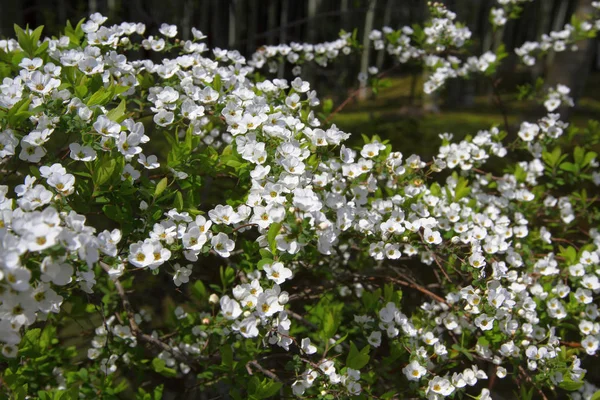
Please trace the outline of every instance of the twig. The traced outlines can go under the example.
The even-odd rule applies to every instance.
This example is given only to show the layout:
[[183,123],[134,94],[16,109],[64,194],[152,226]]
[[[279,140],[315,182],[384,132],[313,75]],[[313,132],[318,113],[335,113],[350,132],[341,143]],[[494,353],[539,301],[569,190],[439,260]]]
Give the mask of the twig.
[[[329,114],[325,120],[325,124],[329,123],[332,118],[341,111],[342,111],[345,106],[356,96],[362,91],[366,88],[358,88],[349,95],[331,114]],[[376,77],[379,78],[383,77],[395,69],[399,67],[400,63],[390,68],[389,69],[378,74]]]
[[[450,277],[441,264],[436,254],[434,253],[432,253],[434,261],[439,268],[440,270],[448,281],[448,282],[453,283],[454,283]],[[419,232],[419,236],[420,236],[422,241],[425,242],[423,235],[420,230]]]
[[[153,345],[153,346],[169,353],[180,363],[184,363],[194,370],[194,360],[189,359],[188,357],[161,340],[152,336],[142,332],[135,320],[135,313],[124,289],[121,283],[116,278],[113,282],[119,296],[120,296],[123,307],[126,312],[130,328],[133,335],[140,341]],[[103,262],[99,262],[101,266],[108,274],[110,270],[110,266]]]
[[249,375],[253,375],[252,366],[261,372],[266,376],[277,382],[281,382],[281,380],[277,375],[261,366],[256,360],[251,360],[253,361],[249,361],[246,365],[246,370],[248,371]]
[[506,133],[510,134],[509,124],[508,120],[507,111],[503,102],[499,94],[497,87],[498,81],[494,81],[492,77],[490,79],[492,86],[494,98],[501,112],[503,119],[505,127]]
[[385,278],[395,283],[408,287],[410,287],[417,290],[439,302],[449,305],[445,299],[412,281],[405,281],[400,279],[389,277]]
[[545,394],[540,388],[536,387],[528,373],[527,373],[523,367],[524,366],[519,365],[519,370],[524,378],[531,384],[535,387],[540,395],[544,400],[548,400],[548,398]]
[[441,264],[436,254],[432,253],[433,255],[434,260],[436,264],[439,268],[442,273],[448,281],[448,282],[453,283],[454,283],[450,277]]
[[249,223],[247,224],[246,224],[239,226],[231,231],[234,232],[235,232],[241,229],[248,227],[258,226],[258,224],[253,223]]

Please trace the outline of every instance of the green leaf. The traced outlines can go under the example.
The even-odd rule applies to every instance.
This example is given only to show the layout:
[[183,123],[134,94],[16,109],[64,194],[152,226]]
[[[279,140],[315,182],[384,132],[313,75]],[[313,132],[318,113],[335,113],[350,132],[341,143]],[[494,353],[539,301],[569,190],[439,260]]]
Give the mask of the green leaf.
[[179,191],[177,191],[175,197],[174,203],[173,204],[175,208],[179,211],[183,210],[184,206],[183,197],[182,193]]
[[56,327],[53,326],[49,324],[43,329],[39,342],[39,346],[41,350],[45,350],[49,347],[52,342],[52,340],[56,335]]
[[397,392],[392,390],[390,391],[389,391],[380,396],[380,399],[385,400],[389,400],[397,397]]
[[35,50],[34,55],[35,56],[37,57],[41,55],[46,52],[50,42],[49,41],[45,41]]
[[573,152],[574,156],[574,160],[576,164],[581,165],[583,162],[585,155],[585,150],[579,146],[576,146]]
[[581,164],[580,164],[582,168],[586,167],[588,165],[597,157],[597,153],[592,151],[586,154]]
[[468,350],[461,346],[457,344],[453,344],[451,348],[461,353],[467,357],[470,361],[473,361],[473,356]]
[[260,399],[266,399],[275,395],[279,392],[283,384],[280,382],[273,381],[273,380],[266,379],[260,383],[253,394],[256,397]]
[[168,181],[167,177],[165,177],[159,181],[155,189],[154,196],[154,197],[158,197],[159,195],[163,193],[167,186],[168,182]]
[[163,390],[164,386],[161,384],[155,388],[153,394],[153,399],[151,400],[159,400],[163,398]]
[[559,387],[565,390],[570,391],[574,391],[578,390],[584,385],[584,381],[574,381],[572,380],[568,371],[564,371],[566,372],[563,375],[563,381],[558,384]]
[[30,35],[30,39],[32,46],[32,56],[35,49],[37,49],[40,38],[43,31],[44,27],[45,26],[41,25],[33,31]]
[[559,253],[561,257],[565,258],[565,259],[569,264],[573,264],[576,263],[578,256],[577,258],[577,253],[576,249],[571,246],[570,246],[566,248],[562,246],[558,246],[560,251]]
[[80,20],[75,28],[74,29],[72,25],[69,20],[67,22],[65,30],[65,35],[69,37],[70,38],[70,42],[79,47],[82,37],[83,39],[84,33],[81,27],[83,23],[86,19],[84,18]]
[[579,171],[579,166],[576,164],[569,162],[564,162],[560,164],[559,168],[562,170],[569,172],[573,172],[575,173]]
[[269,250],[265,249],[260,249],[259,252],[260,256],[264,259],[270,259],[272,257],[272,253]]
[[233,365],[233,352],[231,346],[228,344],[224,344],[220,349],[221,359],[221,363],[222,365],[231,369]]
[[112,93],[104,88],[105,87],[102,87],[96,91],[87,101],[87,106],[102,105],[106,104],[112,97]]
[[468,180],[462,177],[460,177],[457,183],[455,190],[455,201],[457,201],[466,196],[470,193],[471,189],[469,186],[469,184]]
[[433,182],[430,187],[430,191],[433,196],[440,197],[442,192],[441,193],[441,188],[439,184],[437,182]]
[[116,108],[111,109],[106,115],[111,121],[118,122],[122,122],[123,119],[125,115],[126,107],[126,101],[123,99]]
[[166,363],[164,360],[158,358],[154,358],[152,361],[152,365],[155,372],[160,373],[165,369]]
[[331,308],[326,311],[323,315],[322,320],[322,336],[323,340],[327,341],[335,336],[341,322],[341,314],[338,308]]
[[219,74],[215,74],[214,78],[213,79],[212,86],[215,91],[220,92],[222,87],[222,82],[221,77]]
[[350,351],[347,357],[346,362],[346,367],[354,369],[359,370],[365,366],[369,362],[370,358],[369,354],[370,347],[369,345],[365,346],[360,352],[354,343],[355,342],[350,342]]
[[30,36],[20,27],[16,24],[14,24],[14,29],[18,42],[20,46],[26,54],[30,57],[32,57],[34,49],[33,48],[33,43]]
[[7,115],[9,125],[15,126],[18,125],[21,119],[18,115],[20,114],[22,115],[28,111],[29,105],[31,104],[31,100],[28,96],[27,98],[23,99],[12,106]]
[[346,333],[346,334],[335,341],[335,342],[329,347],[334,348],[345,341],[347,339],[348,335],[348,333]]
[[103,157],[99,157],[96,163],[92,176],[93,181],[96,186],[100,186],[107,182],[111,177],[115,171],[116,167],[118,163],[116,158],[115,158],[109,154],[105,154]]
[[191,291],[192,289],[192,293],[198,300],[202,300],[206,298],[207,293],[206,288],[202,281],[201,280],[197,280],[193,285]]
[[592,396],[590,400],[600,400],[600,390],[599,390],[595,392]]
[[267,236],[267,240],[272,253],[275,253],[277,249],[276,237],[278,234],[281,228],[281,223],[273,223],[269,228]]
[[323,101],[322,110],[325,115],[326,115],[330,114],[333,109],[333,100],[329,98],[328,98]]
[[273,263],[273,260],[270,258],[262,258],[257,264],[257,269],[262,270],[264,267],[264,265],[271,264]]

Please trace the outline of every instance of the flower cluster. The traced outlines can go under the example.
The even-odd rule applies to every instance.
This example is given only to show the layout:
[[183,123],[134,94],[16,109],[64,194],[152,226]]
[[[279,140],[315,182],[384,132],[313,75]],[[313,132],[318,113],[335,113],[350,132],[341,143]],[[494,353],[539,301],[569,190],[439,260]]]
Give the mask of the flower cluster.
[[[522,121],[517,132],[498,125],[455,141],[451,132],[439,135],[442,142],[433,160],[402,153],[377,136],[351,147],[350,134],[319,118],[319,96],[304,79],[257,79],[255,72],[266,65],[274,72],[278,56],[297,66],[312,60],[322,66],[356,47],[351,35],[320,45],[296,44],[263,47],[248,60],[237,51],[207,49],[202,32],[192,29],[193,40],[177,41],[178,26],[162,24],[158,36],[145,35],[145,26],[134,22],[105,27],[106,18],[96,13],[57,39],[42,39],[33,31],[18,31],[19,40],[1,41],[0,48],[12,54],[17,74],[4,79],[0,88],[0,166],[6,175],[0,188],[0,344],[16,385],[30,375],[13,373],[28,364],[11,359],[36,355],[30,342],[33,323],[61,324],[73,315],[95,316],[86,363],[98,376],[71,370],[70,361],[42,374],[58,389],[72,383],[93,396],[124,367],[174,378],[197,379],[205,390],[218,381],[230,386],[234,397],[267,397],[281,390],[301,396],[413,396],[435,399],[478,392],[481,400],[492,396],[491,372],[498,378],[534,380],[540,391],[555,387],[588,395],[594,387],[584,382],[586,357],[597,355],[600,342],[597,299],[600,291],[600,238],[596,200],[587,193],[600,183],[597,155],[587,144],[561,151],[569,126],[556,111],[574,104],[565,85],[550,88],[543,100],[548,114],[535,121]],[[501,57],[491,52],[459,58],[447,50],[467,48],[471,34],[445,6],[435,3],[424,27],[370,32],[372,44],[403,62],[418,58],[432,71],[424,89],[429,94],[451,78],[465,78],[474,73],[493,73]],[[155,279],[165,292],[162,319],[132,304],[155,302],[133,289]],[[161,61],[128,59],[129,50],[141,49],[161,53]],[[403,301],[401,288],[421,294],[412,308]],[[276,374],[261,364],[280,358],[288,361]],[[434,276],[435,284],[426,287],[418,284],[420,273]],[[38,353],[60,342],[45,338]],[[238,379],[260,372],[269,380]],[[572,41],[571,33],[546,42]],[[574,32],[596,29],[583,23]],[[507,165],[500,172],[491,161]],[[167,296],[168,283],[177,295]],[[225,383],[231,373],[238,380]]]

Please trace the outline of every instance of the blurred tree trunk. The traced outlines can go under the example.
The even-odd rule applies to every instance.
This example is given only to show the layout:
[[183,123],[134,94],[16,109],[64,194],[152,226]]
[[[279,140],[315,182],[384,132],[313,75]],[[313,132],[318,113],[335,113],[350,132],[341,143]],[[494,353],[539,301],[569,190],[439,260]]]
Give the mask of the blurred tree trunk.
[[66,7],[65,0],[59,0],[57,6],[57,10],[58,24],[60,28],[66,24],[67,16],[67,12]]
[[308,43],[315,43],[317,35],[317,28],[316,30],[317,25],[316,21],[317,13],[320,3],[320,0],[308,0],[307,5],[307,34],[306,39]]
[[229,6],[228,11],[229,9],[228,40],[228,48],[233,49],[236,43],[236,9],[239,5],[236,0],[229,0]]
[[[578,43],[577,50],[573,51],[567,50],[554,55],[553,62],[549,68],[546,83],[550,86],[554,86],[558,84],[563,84],[571,88],[571,96],[576,102],[581,96],[585,88],[587,78],[590,70],[594,52],[594,39],[588,39]],[[574,14],[581,20],[584,16],[593,14],[592,0],[578,0]],[[562,117],[567,119],[570,111],[567,107],[560,110]]]
[[184,0],[183,9],[183,13],[181,21],[182,32],[181,32],[183,40],[187,40],[190,38],[191,28],[191,22],[194,13],[193,8],[193,0]]
[[[321,0],[308,0],[307,5],[307,19],[305,40],[309,43],[316,43],[320,39],[318,35],[318,23],[317,18],[318,10],[320,6]],[[311,63],[305,63],[302,67],[302,78],[307,81],[316,83],[315,77],[315,73],[316,67]]]
[[211,10],[211,3],[208,1],[204,0],[202,3],[201,13],[200,26],[201,31],[205,34],[210,33],[209,28],[210,22],[209,18],[211,14],[210,12]]
[[[289,4],[288,0],[281,0],[280,23],[280,31],[279,44],[285,44],[287,40],[287,33],[288,11]],[[278,78],[283,78],[285,69],[285,62],[281,62],[279,67],[278,74]]]
[[349,0],[341,0],[340,8],[341,18],[341,28],[345,30],[349,30],[348,23],[348,4]]
[[117,7],[117,1],[115,0],[107,0],[107,15],[109,19],[114,19],[119,17],[122,18],[119,13],[119,8],[121,7]]
[[268,31],[267,42],[270,46],[275,44],[276,32],[277,22],[278,0],[269,0],[268,19]]
[[212,35],[210,47],[225,47],[228,45],[229,31],[227,22],[229,18],[229,8],[223,6],[224,0],[212,0],[211,5],[210,23]]
[[[387,0],[386,2],[384,14],[383,19],[383,25],[381,26],[385,27],[389,25],[391,20],[392,9],[393,1],[391,0]],[[381,69],[383,65],[385,53],[385,46],[384,49],[379,50],[377,56],[376,65],[378,69]]]
[[[368,7],[365,19],[363,38],[363,51],[361,57],[361,62],[360,73],[367,75],[368,71],[370,55],[371,46],[370,45],[369,35],[373,28],[373,25],[377,0],[368,0]],[[363,100],[367,98],[368,94],[367,85],[367,81],[360,81],[360,90],[358,96],[359,100]]]
[[[537,9],[539,13],[537,20],[537,28],[536,37],[540,38],[542,34],[546,34],[549,32],[552,18],[553,1],[547,0],[549,1],[543,1],[538,3],[538,7]],[[544,72],[545,63],[539,62],[532,68],[533,78],[536,79],[538,77],[543,75],[545,71]]]
[[[568,5],[569,1],[561,0],[559,2],[559,6],[554,18],[552,25],[552,31],[559,31],[564,27],[566,16],[568,9]],[[554,62],[555,52],[551,49],[548,53],[546,60],[546,70],[548,70]],[[534,39],[537,40],[538,38]]]
[[256,45],[257,25],[258,5],[257,0],[247,0],[247,11],[248,17],[247,28],[247,43],[246,47],[248,56],[252,55],[256,50],[257,46]]

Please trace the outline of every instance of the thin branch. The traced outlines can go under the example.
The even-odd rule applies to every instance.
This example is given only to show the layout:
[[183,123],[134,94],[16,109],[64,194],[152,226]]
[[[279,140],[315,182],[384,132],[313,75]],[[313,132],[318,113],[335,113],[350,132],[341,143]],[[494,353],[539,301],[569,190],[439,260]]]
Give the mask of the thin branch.
[[[135,313],[133,308],[121,283],[116,278],[113,282],[120,298],[128,319],[132,334],[139,340],[149,344],[161,350],[170,353],[179,363],[184,363],[194,370],[194,361],[176,349],[173,348],[168,344],[155,337],[142,332],[135,320]],[[100,262],[101,267],[109,274],[111,267],[104,262]]]
[[[334,111],[330,114],[329,114],[325,120],[325,123],[327,123],[337,114],[342,111],[345,106],[355,97],[362,91],[366,88],[360,88],[359,88],[352,92]],[[395,69],[399,67],[399,64],[392,67],[387,70],[380,73],[375,77],[382,78]]]
[[249,361],[246,365],[246,369],[249,374],[249,375],[253,375],[252,367],[256,368],[258,370],[266,376],[275,381],[280,382],[281,382],[281,380],[277,375],[261,366],[256,360],[251,360],[253,361]]
[[508,134],[510,134],[510,124],[509,126],[507,111],[505,105],[500,96],[499,93],[497,86],[499,82],[499,80],[493,80],[493,78],[490,78],[490,79],[492,86],[493,91],[494,99],[498,106],[503,118],[505,129]]
[[527,372],[523,367],[524,366],[519,365],[519,367],[518,367],[520,372],[525,379],[536,388],[538,392],[543,399],[544,400],[548,400],[548,398],[543,391],[534,384],[530,376]]
[[415,289],[428,296],[441,303],[449,305],[445,299],[412,281],[406,281],[399,279],[390,277],[386,277],[386,279],[398,284]]
[[234,232],[235,232],[239,230],[247,227],[251,227],[258,226],[258,224],[254,223],[250,223],[246,224],[239,226],[231,231]]

